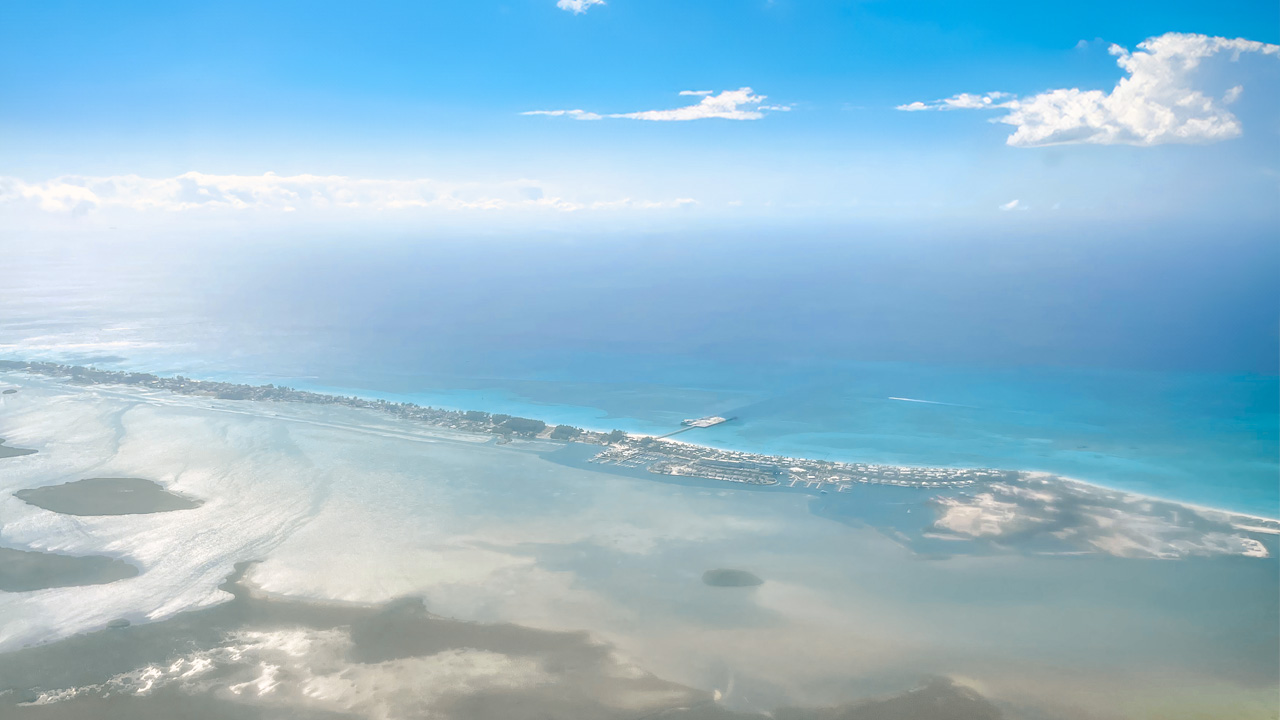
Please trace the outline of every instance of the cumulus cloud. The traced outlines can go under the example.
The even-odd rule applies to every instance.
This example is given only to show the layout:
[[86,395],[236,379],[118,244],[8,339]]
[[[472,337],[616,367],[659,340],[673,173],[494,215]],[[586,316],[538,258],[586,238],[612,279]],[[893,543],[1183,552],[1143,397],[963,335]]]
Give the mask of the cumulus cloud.
[[556,6],[561,9],[577,14],[585,13],[591,6],[605,4],[604,0],[558,0]]
[[712,91],[700,91],[688,90],[679,92],[680,96],[696,96],[701,98],[698,103],[673,109],[640,111],[625,113],[599,114],[578,110],[538,110],[521,113],[527,115],[567,116],[585,120],[589,119],[614,118],[653,121],[685,121],[715,118],[735,120],[756,120],[763,117],[765,111],[789,111],[790,107],[771,105],[761,105],[767,96],[755,94],[751,87],[743,87],[737,90],[727,90],[714,95]]
[[650,200],[623,198],[578,202],[551,194],[532,179],[487,184],[446,182],[427,179],[400,180],[311,175],[218,175],[190,172],[170,178],[147,178],[136,175],[98,176],[65,176],[42,182],[28,182],[14,177],[0,177],[0,204],[27,204],[51,213],[83,213],[106,209],[179,212],[203,210],[224,211],[260,210],[290,212],[302,209],[325,210],[391,211],[416,208],[447,211],[539,209],[557,211],[678,208],[697,203],[692,199]]
[[928,102],[913,102],[896,108],[905,111],[1002,108],[1008,113],[994,120],[1017,128],[1007,139],[1008,145],[1026,147],[1079,143],[1148,146],[1171,143],[1210,143],[1241,136],[1242,128],[1238,118],[1224,107],[1239,98],[1244,86],[1238,85],[1228,90],[1220,101],[1197,88],[1202,61],[1222,54],[1234,63],[1243,54],[1280,55],[1280,46],[1242,39],[1233,39],[1193,34],[1169,33],[1143,41],[1134,53],[1116,44],[1108,48],[1126,74],[1109,93],[1101,90],[1057,89],[1022,98],[1013,98],[1005,93],[963,94]]
[[1008,202],[1000,205],[999,208],[1002,211],[1010,211],[1021,208],[1020,199],[1015,199]]

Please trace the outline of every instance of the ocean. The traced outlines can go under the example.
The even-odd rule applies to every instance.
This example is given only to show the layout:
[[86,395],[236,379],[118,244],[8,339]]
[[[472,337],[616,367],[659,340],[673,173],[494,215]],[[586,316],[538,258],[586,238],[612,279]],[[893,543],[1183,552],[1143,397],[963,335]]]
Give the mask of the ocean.
[[0,298],[0,356],[294,387],[520,415],[593,428],[664,434],[685,418],[719,413],[735,421],[680,437],[713,446],[774,454],[909,465],[973,466],[1045,471],[1130,491],[1274,518],[1280,516],[1280,382],[1277,378],[1277,249],[1265,238],[1172,241],[1160,233],[955,238],[830,234],[799,238],[573,237],[512,239],[178,238],[29,245],[8,237]]

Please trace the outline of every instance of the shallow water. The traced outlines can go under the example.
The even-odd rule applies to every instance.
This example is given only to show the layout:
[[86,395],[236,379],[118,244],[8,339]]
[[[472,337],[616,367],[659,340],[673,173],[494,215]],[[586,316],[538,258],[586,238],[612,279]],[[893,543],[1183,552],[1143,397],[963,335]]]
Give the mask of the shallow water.
[[[257,560],[245,580],[271,596],[368,605],[416,595],[432,613],[469,622],[508,623],[555,632],[587,631],[624,661],[675,685],[722,694],[721,707],[745,710],[849,702],[904,692],[929,676],[961,678],[1013,717],[1189,717],[1196,713],[1267,718],[1277,689],[1280,604],[1274,542],[1269,559],[1218,556],[1165,561],[1090,555],[1042,555],[1015,547],[961,550],[972,543],[943,539],[956,553],[918,552],[904,535],[937,511],[926,495],[904,488],[860,488],[837,499],[781,489],[751,490],[705,481],[655,482],[651,475],[599,471],[563,455],[565,446],[537,440],[494,446],[490,438],[459,435],[350,409],[274,403],[258,404],[24,379],[24,390],[8,402],[0,431],[39,454],[10,459],[0,480],[0,536],[6,546],[81,554],[110,550],[142,568],[140,576],[106,585],[0,596],[0,648],[13,649],[103,627],[119,617],[141,625],[228,600],[218,587],[240,561]],[[150,477],[205,504],[179,512],[97,517],[63,516],[33,507],[9,495],[13,490],[91,475]],[[747,568],[764,582],[755,588],[709,588],[702,574],[718,568]]]

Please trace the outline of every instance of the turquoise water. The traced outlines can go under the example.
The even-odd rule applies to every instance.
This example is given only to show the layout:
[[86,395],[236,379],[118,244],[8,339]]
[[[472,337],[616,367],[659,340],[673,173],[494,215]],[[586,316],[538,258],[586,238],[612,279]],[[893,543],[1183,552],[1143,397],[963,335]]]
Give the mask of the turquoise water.
[[973,466],[1045,471],[1138,492],[1277,518],[1277,428],[1275,399],[1280,391],[1276,377],[1045,369],[977,369],[898,364],[861,364],[830,371],[824,378],[781,379],[768,386],[734,375],[732,366],[708,367],[707,382],[698,388],[667,384],[583,383],[570,380],[456,380],[467,387],[441,392],[376,381],[353,387],[352,392],[378,391],[424,404],[522,414],[586,427],[652,433],[670,432],[682,418],[712,414],[737,417],[732,423],[682,434],[680,439],[725,448],[791,456],[915,465]]

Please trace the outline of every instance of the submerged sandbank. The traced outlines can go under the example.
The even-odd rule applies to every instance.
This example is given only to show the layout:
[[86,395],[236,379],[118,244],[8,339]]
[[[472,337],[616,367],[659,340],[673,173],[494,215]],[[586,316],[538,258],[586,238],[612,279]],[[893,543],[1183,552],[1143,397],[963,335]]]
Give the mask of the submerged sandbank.
[[[557,718],[561,720],[631,720],[642,717],[678,717],[684,720],[747,720],[761,717],[758,713],[738,712],[719,705],[711,693],[664,680],[617,657],[612,648],[582,633],[538,630],[511,624],[467,623],[431,615],[416,597],[373,606],[349,605],[263,597],[243,585],[244,562],[222,587],[234,597],[227,603],[139,626],[117,621],[109,628],[0,655],[0,714],[7,718],[93,718],[110,716],[163,720],[179,715],[203,720],[251,718],[403,718],[428,716],[448,720]],[[932,679],[908,693],[829,708],[778,708],[774,716],[791,720],[916,720],[922,717],[999,720],[1001,711],[978,693],[943,679]]]
[[45,552],[0,548],[0,592],[23,592],[53,588],[104,584],[137,576],[139,571],[135,566],[121,560],[104,556],[71,556]]
[[57,513],[84,516],[146,514],[198,508],[203,502],[169,492],[155,482],[139,478],[90,478],[63,484],[16,491],[14,495],[25,502]]

